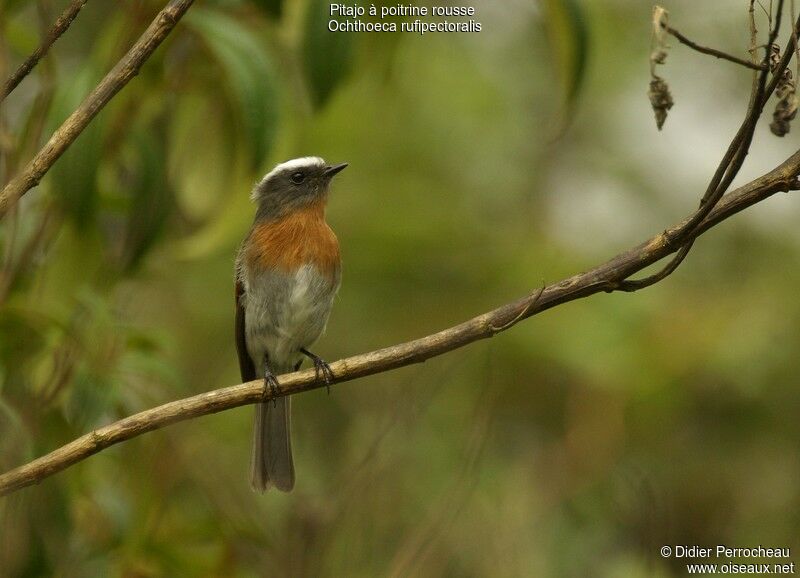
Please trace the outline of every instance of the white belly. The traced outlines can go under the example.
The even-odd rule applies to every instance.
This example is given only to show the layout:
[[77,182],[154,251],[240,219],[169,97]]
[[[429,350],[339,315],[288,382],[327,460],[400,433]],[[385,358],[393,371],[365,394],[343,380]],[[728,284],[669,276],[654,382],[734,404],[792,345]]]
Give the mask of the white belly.
[[245,275],[245,328],[248,351],[260,373],[263,369],[263,362],[265,353],[269,356],[271,369],[277,373],[290,371],[301,358],[300,349],[310,347],[324,331],[338,286],[338,279],[334,282],[321,275],[313,265],[303,265],[293,276],[276,271],[260,272],[254,275]]

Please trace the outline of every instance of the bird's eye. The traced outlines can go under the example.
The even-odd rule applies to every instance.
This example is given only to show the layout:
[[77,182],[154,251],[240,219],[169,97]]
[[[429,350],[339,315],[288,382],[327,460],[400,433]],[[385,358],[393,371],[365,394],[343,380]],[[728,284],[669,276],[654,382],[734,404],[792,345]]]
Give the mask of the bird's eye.
[[305,177],[304,173],[299,171],[294,173],[290,176],[291,181],[296,184],[300,184],[304,181]]

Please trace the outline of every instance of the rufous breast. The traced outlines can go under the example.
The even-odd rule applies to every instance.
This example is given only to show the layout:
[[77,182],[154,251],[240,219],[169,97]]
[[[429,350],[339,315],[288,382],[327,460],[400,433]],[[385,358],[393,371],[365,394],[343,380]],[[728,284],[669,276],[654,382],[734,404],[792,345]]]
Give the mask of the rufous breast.
[[340,256],[338,240],[332,230],[325,221],[324,210],[324,201],[320,200],[277,219],[255,225],[248,240],[245,257],[248,266],[262,270],[275,269],[291,274],[305,264],[313,264],[322,274],[334,280],[340,265]]

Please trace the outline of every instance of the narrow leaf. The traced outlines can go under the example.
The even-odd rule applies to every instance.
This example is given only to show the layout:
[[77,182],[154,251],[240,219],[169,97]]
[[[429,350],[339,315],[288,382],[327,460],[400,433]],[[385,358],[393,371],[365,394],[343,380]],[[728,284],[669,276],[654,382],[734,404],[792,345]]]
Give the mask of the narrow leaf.
[[260,167],[272,143],[277,123],[278,102],[275,75],[264,46],[251,30],[235,19],[221,12],[199,9],[187,13],[187,22],[201,37],[212,54],[224,75],[223,87],[231,97],[238,111],[241,130],[245,132],[253,166]]
[[544,0],[546,26],[551,46],[555,53],[564,101],[564,122],[569,124],[584,83],[588,56],[589,33],[586,14],[579,0]]
[[314,106],[320,108],[325,104],[339,84],[346,78],[351,68],[353,34],[329,31],[328,24],[330,17],[330,3],[325,0],[311,0],[307,9],[304,54],[304,64]]

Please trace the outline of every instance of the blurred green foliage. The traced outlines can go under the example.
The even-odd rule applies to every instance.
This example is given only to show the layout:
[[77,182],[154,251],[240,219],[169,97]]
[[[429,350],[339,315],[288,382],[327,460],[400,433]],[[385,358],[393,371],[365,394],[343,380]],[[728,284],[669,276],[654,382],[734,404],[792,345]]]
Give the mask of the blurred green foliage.
[[[46,453],[99,425],[170,400],[239,382],[233,338],[233,256],[253,217],[249,189],[274,163],[308,153],[351,164],[335,183],[328,214],[344,253],[344,281],[326,335],[314,349],[330,360],[428,334],[597,263],[667,226],[691,210],[745,109],[750,76],[733,66],[673,47],[664,70],[677,99],[666,131],[657,134],[647,100],[650,5],[630,0],[477,2],[481,34],[335,35],[326,32],[326,3],[311,0],[209,0],[196,3],[174,33],[0,227],[0,467],[4,471]],[[800,367],[799,240],[797,201],[787,194],[748,211],[701,238],[686,264],[668,280],[637,295],[603,295],[557,308],[497,337],[416,366],[296,397],[294,430],[299,485],[292,494],[253,495],[247,482],[251,407],[180,423],[119,445],[0,501],[0,576],[684,576],[680,561],[659,557],[662,544],[790,547],[800,552]],[[0,110],[0,176],[4,182],[45,142],[51,132],[128,48],[164,3],[153,0],[89,2],[71,28]],[[675,26],[708,44],[743,54],[748,40],[745,6],[675,0],[667,5]],[[0,77],[22,61],[67,0],[0,3]],[[795,135],[778,142],[760,129],[746,169],[748,177],[773,167],[796,147]]]
[[306,10],[307,15],[305,19],[303,61],[304,68],[307,72],[308,85],[313,103],[317,108],[324,105],[338,85],[347,75],[354,62],[352,51],[353,34],[333,34],[328,31],[328,22],[331,18],[329,9],[330,3],[325,0],[310,0]]

